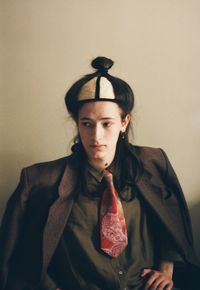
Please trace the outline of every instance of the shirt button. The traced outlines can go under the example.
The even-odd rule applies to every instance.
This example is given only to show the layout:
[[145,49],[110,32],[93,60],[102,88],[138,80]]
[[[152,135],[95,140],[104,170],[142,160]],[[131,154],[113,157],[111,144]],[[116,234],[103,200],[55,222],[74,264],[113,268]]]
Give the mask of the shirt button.
[[119,275],[123,275],[123,271],[121,269],[118,273]]

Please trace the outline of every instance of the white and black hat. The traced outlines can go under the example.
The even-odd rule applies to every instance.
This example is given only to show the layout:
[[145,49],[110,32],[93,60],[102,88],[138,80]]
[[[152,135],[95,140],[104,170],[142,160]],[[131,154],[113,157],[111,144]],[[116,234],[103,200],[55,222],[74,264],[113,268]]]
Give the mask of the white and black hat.
[[126,113],[130,113],[133,108],[134,104],[134,95],[132,90],[128,84],[124,81],[116,77],[112,76],[107,71],[112,67],[114,63],[112,60],[105,57],[97,57],[91,63],[92,67],[96,69],[96,72],[87,75],[75,82],[66,94],[65,98],[65,102],[68,110],[70,114],[74,117],[76,117],[79,109],[85,102],[98,101],[110,101],[118,103]]

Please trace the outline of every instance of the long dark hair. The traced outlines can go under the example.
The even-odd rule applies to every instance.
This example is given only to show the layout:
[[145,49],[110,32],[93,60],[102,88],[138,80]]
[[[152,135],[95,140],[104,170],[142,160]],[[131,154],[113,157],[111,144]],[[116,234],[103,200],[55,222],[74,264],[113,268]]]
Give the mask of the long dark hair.
[[[95,73],[88,74],[83,77],[74,83],[71,87],[67,92],[65,96],[65,103],[68,111],[73,119],[77,121],[80,108],[84,103],[79,101],[78,99],[81,88],[88,82],[94,78],[100,76],[104,76],[112,85],[115,97],[115,99],[109,101],[113,101],[117,103],[121,109],[122,113],[121,119],[124,119],[128,113],[130,115],[134,107],[134,94],[130,86],[126,82],[119,78],[110,75],[108,71],[114,63],[112,60],[105,57],[96,57],[91,63],[92,67],[96,69]],[[124,134],[119,136],[117,144],[116,152],[114,162],[116,169],[120,167],[120,178],[117,178],[117,185],[121,191],[127,182],[133,182],[137,179],[141,172],[141,164],[138,157],[135,152],[134,148],[129,142],[129,134],[131,123],[129,123]],[[86,157],[79,135],[77,135],[74,140],[74,144],[71,149],[73,153],[77,155],[80,161],[80,162],[84,162]],[[116,174],[117,177],[117,171]]]

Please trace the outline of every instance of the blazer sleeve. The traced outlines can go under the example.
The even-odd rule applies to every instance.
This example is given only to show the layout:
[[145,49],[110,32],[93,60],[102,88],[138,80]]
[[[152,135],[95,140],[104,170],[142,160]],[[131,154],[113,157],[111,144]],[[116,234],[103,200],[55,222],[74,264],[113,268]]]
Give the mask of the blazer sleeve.
[[191,222],[189,212],[184,195],[176,174],[166,154],[162,149],[159,149],[144,147],[139,150],[139,156],[143,165],[143,174],[137,183],[137,186],[142,196],[159,221],[161,226],[166,230],[167,234],[171,237],[183,259],[191,264],[198,265],[199,263],[194,248]]
[[4,289],[7,279],[9,267],[9,262],[16,244],[18,238],[23,227],[23,218],[25,211],[26,203],[29,189],[27,180],[26,171],[23,169],[21,173],[20,181],[15,191],[8,200],[5,212],[3,216],[2,222],[0,230],[0,289]]
[[179,201],[180,209],[182,216],[182,218],[185,229],[186,236],[192,248],[194,247],[194,242],[193,237],[192,226],[189,212],[187,204],[185,199],[184,194],[176,174],[165,152],[161,149],[161,151],[165,159],[166,165],[166,174],[165,179],[166,177],[166,182],[169,188],[172,189],[175,194],[176,194]]

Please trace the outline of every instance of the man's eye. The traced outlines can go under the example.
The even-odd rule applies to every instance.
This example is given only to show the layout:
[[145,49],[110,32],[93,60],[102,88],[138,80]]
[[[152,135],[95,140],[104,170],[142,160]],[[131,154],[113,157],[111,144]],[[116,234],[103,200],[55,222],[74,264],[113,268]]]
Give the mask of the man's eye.
[[89,122],[83,122],[82,125],[86,127],[91,127],[93,125]]
[[107,127],[109,127],[113,124],[110,122],[106,122],[102,124],[104,125],[102,126]]

